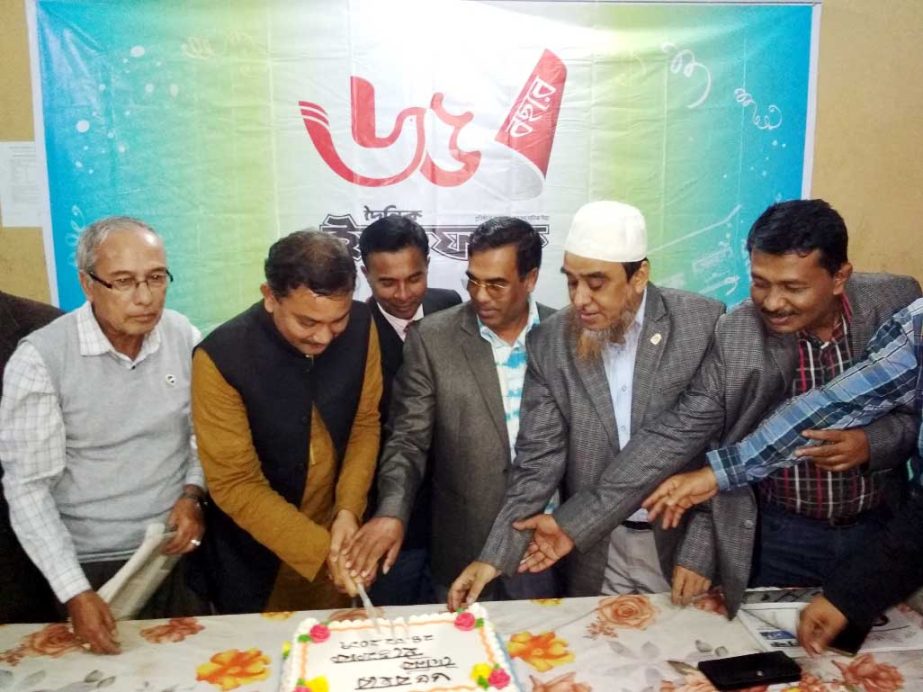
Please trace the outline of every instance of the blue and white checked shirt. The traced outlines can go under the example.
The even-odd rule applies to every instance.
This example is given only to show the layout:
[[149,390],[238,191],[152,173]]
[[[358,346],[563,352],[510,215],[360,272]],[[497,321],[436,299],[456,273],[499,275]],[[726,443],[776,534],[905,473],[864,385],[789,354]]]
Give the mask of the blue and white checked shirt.
[[[784,404],[752,433],[735,445],[708,453],[707,457],[722,490],[740,487],[762,479],[775,470],[800,463],[793,455],[796,449],[816,442],[807,440],[799,433],[809,429],[843,429],[864,426],[900,406],[912,404],[917,412],[923,414],[923,299],[918,299],[882,325],[870,341],[863,360],[824,386],[810,391]],[[923,427],[918,436],[918,454],[923,458]]]

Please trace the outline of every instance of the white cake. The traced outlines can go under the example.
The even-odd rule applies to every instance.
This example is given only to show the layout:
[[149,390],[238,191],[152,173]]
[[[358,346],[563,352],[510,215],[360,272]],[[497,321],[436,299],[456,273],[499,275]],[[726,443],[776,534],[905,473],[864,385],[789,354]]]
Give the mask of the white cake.
[[509,661],[483,608],[476,603],[465,612],[415,615],[407,619],[342,621],[325,623],[309,618],[301,622],[296,630],[284,666],[280,688],[281,692],[350,692],[357,690],[400,690],[408,692],[503,690],[514,692],[521,690],[513,675]]

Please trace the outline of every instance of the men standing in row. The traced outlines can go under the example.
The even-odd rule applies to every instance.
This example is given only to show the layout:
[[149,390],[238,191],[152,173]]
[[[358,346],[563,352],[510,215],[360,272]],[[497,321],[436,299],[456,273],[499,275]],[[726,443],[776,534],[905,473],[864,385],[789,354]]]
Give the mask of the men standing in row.
[[[53,620],[56,616],[53,594],[41,574],[25,553],[16,537],[9,520],[9,510],[5,499],[0,493],[0,591],[4,596],[0,601],[0,623],[21,622],[43,622]],[[37,329],[42,327],[63,314],[58,308],[16,296],[0,291],[0,397],[2,397],[2,377],[5,366],[21,339]]]
[[[634,431],[672,405],[693,376],[708,349],[723,304],[692,293],[658,288],[649,282],[645,220],[638,209],[619,202],[593,202],[582,207],[575,216],[564,246],[563,269],[572,306],[544,322],[530,335],[528,370],[523,401],[523,418],[510,482],[502,507],[478,559],[456,579],[448,599],[452,609],[475,601],[486,583],[501,573],[515,575],[529,539],[525,530],[554,520],[543,513],[525,523],[515,523],[539,512],[561,482],[569,495],[592,489],[611,458],[620,463],[620,452]],[[668,591],[674,539],[671,534],[654,534],[643,512],[637,512],[566,563],[566,590],[569,595],[581,595]],[[630,465],[619,465],[623,475],[630,478],[640,472]]]
[[[200,334],[183,315],[164,308],[167,287],[171,280],[161,239],[146,223],[126,217],[112,217],[92,223],[79,238],[76,261],[86,304],[26,337],[7,364],[0,413],[0,454],[5,472],[3,480],[13,526],[24,548],[47,579],[59,601],[65,605],[75,631],[96,653],[117,653],[119,646],[112,612],[95,590],[112,577],[141,543],[148,523],[161,521],[177,530],[165,553],[188,553],[199,545],[203,531],[200,503],[204,482],[192,441],[189,407],[191,353]],[[195,605],[184,588],[182,568],[178,567],[153,597],[142,617],[186,615]]]
[[[597,486],[576,494],[554,514],[557,526],[536,533],[527,564],[529,569],[543,569],[574,548],[585,550],[631,512],[656,484],[681,469],[713,443],[730,444],[742,438],[784,399],[830,380],[858,357],[874,330],[900,308],[920,296],[920,286],[910,277],[853,273],[847,257],[847,232],[841,216],[822,200],[795,200],[771,205],[755,222],[746,241],[751,260],[751,300],[744,303],[719,320],[713,348],[677,405],[637,435],[604,472]],[[897,411],[861,429],[827,432],[823,455],[760,494],[764,513],[755,575],[757,583],[781,585],[823,581],[827,568],[880,525],[884,474],[868,473],[896,469],[906,460],[915,443],[918,421],[910,411]],[[750,580],[757,529],[757,501],[748,487],[715,497],[708,511],[695,512],[688,523],[673,584],[674,600],[687,602],[720,575],[729,611],[733,615]],[[627,482],[622,465],[638,469],[638,475]]]
[[[378,475],[379,505],[376,516],[359,531],[350,550],[349,565],[366,581],[374,575],[382,555],[386,572],[393,563],[403,538],[417,491],[431,463],[433,478],[433,516],[430,555],[437,599],[444,600],[453,577],[477,555],[498,512],[506,485],[519,423],[520,402],[526,363],[525,339],[530,330],[552,312],[532,299],[541,261],[541,238],[531,225],[517,218],[498,217],[481,224],[472,235],[468,247],[467,288],[471,302],[439,312],[410,330],[405,345],[403,366],[394,383],[388,436]],[[495,597],[525,598],[555,595],[556,587],[550,573],[538,577],[512,578],[499,585]]]
[[[409,326],[425,316],[460,303],[461,299],[457,292],[448,289],[428,288],[429,244],[425,230],[412,219],[391,214],[375,221],[362,231],[358,242],[365,275],[372,293],[369,303],[378,331],[381,347],[383,391],[379,408],[382,424],[382,449],[385,441],[384,429],[389,412],[391,385],[403,361],[403,346]],[[380,576],[374,583],[371,595],[375,603],[382,605],[404,605],[435,602],[429,565],[429,543],[431,539],[431,473],[427,473],[422,480],[408,523],[400,553],[389,572]],[[378,509],[374,484],[369,499],[370,516]]]
[[264,299],[213,331],[196,350],[193,362],[192,405],[198,445],[213,504],[208,507],[206,549],[213,601],[221,613],[332,608],[349,602],[334,589],[349,586],[349,578],[338,570],[337,552],[358,527],[374,472],[380,434],[378,409],[382,377],[377,333],[367,305],[353,302],[357,268],[342,241],[318,231],[289,234],[272,245],[265,266],[266,282],[260,287]]

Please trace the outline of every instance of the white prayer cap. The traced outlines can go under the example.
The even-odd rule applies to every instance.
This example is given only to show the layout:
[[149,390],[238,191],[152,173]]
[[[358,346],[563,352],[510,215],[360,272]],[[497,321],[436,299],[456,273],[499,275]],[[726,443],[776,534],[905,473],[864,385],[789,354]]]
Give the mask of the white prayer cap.
[[615,201],[599,201],[585,204],[575,214],[564,245],[565,252],[585,258],[613,262],[633,262],[643,260],[647,254],[646,224],[643,216],[639,209],[627,204]]

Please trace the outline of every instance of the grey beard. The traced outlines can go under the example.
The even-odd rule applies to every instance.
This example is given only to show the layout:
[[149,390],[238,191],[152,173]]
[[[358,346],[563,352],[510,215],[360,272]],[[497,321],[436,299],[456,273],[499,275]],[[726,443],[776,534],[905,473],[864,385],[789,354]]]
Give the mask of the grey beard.
[[577,311],[572,309],[570,319],[570,328],[575,338],[576,344],[576,356],[578,360],[589,363],[601,360],[603,348],[610,343],[624,344],[625,335],[629,327],[633,323],[637,306],[628,306],[622,312],[618,321],[602,330],[591,330],[586,328],[581,324]]

